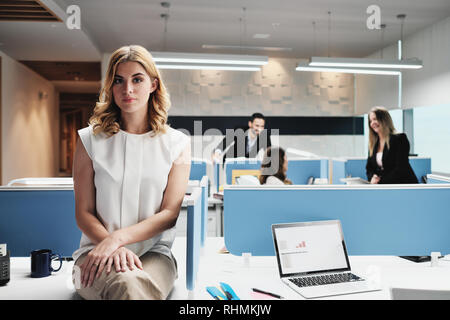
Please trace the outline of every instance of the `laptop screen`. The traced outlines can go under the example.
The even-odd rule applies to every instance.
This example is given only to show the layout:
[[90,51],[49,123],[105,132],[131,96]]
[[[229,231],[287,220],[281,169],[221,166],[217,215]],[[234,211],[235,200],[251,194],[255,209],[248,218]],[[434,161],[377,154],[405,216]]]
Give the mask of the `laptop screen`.
[[287,276],[302,275],[321,272],[343,271],[350,270],[350,266],[343,237],[340,221],[336,220],[330,221],[323,221],[299,223],[292,223],[272,225],[272,229],[280,276]]

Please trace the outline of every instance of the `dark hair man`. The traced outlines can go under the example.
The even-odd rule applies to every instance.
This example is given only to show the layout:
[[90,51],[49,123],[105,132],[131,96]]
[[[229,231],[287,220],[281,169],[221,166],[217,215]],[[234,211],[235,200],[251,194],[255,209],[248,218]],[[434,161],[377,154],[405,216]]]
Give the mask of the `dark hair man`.
[[244,133],[243,129],[231,130],[227,130],[226,134],[224,138],[213,151],[213,161],[218,162],[225,161],[226,158],[236,158],[241,157],[252,158],[256,157],[261,149],[265,150],[271,146],[270,135],[266,129],[265,131],[265,118],[263,114],[259,113],[254,113],[248,123],[248,128]]

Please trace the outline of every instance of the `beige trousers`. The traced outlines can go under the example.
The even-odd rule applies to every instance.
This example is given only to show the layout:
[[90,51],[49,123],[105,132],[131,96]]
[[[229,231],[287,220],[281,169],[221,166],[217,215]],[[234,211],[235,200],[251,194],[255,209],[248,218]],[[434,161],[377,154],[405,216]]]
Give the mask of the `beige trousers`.
[[142,270],[136,268],[132,271],[128,269],[124,272],[116,272],[113,266],[108,276],[104,270],[99,278],[94,280],[91,287],[83,287],[80,283],[80,275],[79,268],[86,257],[87,253],[84,254],[77,259],[74,266],[73,276],[73,280],[77,293],[83,298],[89,300],[161,300],[166,299],[173,287],[175,279],[177,278],[177,268],[175,258],[171,259],[165,255],[154,252],[148,252],[140,257],[144,269]]

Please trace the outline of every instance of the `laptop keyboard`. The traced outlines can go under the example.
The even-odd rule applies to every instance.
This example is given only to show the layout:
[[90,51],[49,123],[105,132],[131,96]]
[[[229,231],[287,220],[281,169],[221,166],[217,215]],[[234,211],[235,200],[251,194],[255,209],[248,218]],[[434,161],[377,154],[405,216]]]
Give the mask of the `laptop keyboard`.
[[293,278],[288,280],[292,282],[297,286],[302,287],[314,286],[331,284],[347,282],[361,281],[365,280],[351,273],[341,273],[337,274],[330,274],[318,276],[311,276],[299,278]]

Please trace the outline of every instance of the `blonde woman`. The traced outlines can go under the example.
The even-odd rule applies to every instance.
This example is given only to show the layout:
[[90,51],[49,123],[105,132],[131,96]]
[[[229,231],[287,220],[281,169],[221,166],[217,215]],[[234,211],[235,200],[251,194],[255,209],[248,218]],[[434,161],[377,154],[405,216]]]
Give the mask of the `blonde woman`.
[[190,170],[190,137],[167,126],[167,113],[170,106],[168,94],[150,53],[144,47],[132,45],[120,48],[112,54],[103,86],[88,127],[80,130],[74,160],[74,184],[76,221],[82,232],[80,248],[72,254],[75,261],[73,279],[78,292],[84,299],[165,299],[172,289],[177,275],[176,261],[171,252],[171,248],[175,235],[174,228],[186,189]]
[[406,134],[396,132],[392,119],[387,109],[383,107],[373,107],[369,113],[369,155],[366,166],[367,177],[371,184],[391,184],[414,183],[419,183],[409,163],[409,152],[410,146]]

